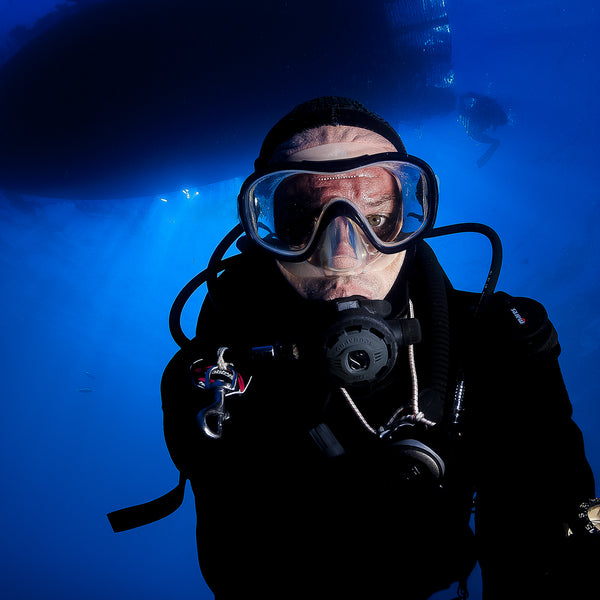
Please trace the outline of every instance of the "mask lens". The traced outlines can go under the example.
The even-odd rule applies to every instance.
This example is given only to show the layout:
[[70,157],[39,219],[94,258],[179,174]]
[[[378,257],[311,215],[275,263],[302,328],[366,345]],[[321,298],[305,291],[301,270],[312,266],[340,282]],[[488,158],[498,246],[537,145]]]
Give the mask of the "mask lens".
[[352,219],[378,251],[390,253],[401,251],[410,240],[419,235],[429,223],[430,209],[431,177],[418,165],[403,161],[378,161],[347,171],[329,171],[325,166],[335,167],[334,161],[324,166],[323,171],[295,169],[278,171],[264,175],[242,190],[241,207],[243,222],[252,229],[251,236],[264,247],[283,259],[305,258],[309,249],[314,251],[314,245],[331,221],[342,214]]

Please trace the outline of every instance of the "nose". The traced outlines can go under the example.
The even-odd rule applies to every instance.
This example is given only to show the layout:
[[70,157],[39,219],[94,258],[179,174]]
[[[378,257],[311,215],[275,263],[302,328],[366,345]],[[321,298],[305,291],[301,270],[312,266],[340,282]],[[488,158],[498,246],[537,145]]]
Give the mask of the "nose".
[[338,216],[329,223],[323,234],[317,253],[320,266],[336,272],[345,272],[354,271],[359,268],[366,265],[368,254],[366,242],[360,229],[355,222],[345,216]]
[[333,247],[332,250],[336,255],[349,255],[354,256],[356,255],[355,246],[357,231],[356,233],[354,223],[347,218],[343,217],[336,217],[329,226],[331,229],[331,239]]

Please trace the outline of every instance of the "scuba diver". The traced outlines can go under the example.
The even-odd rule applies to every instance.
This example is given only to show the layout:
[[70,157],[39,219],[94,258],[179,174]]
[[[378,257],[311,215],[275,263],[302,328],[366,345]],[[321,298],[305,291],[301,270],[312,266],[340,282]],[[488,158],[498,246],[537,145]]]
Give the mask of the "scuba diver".
[[[407,153],[399,134],[383,119],[353,99],[325,96],[300,104],[274,125],[263,142],[253,173],[242,185],[238,200],[240,223],[217,248],[208,266],[181,291],[170,314],[171,332],[181,348],[165,368],[162,383],[165,440],[180,475],[180,485],[160,499],[108,515],[116,532],[166,516],[180,504],[187,479],[191,482],[196,504],[198,557],[203,576],[218,600],[256,595],[265,598],[396,598],[421,600],[458,582],[459,597],[466,597],[466,581],[477,560],[481,565],[485,600],[592,596],[586,587],[599,537],[594,482],[557,361],[560,349],[556,333],[541,303],[493,291],[499,275],[501,247],[494,230],[476,223],[434,228],[438,199],[437,178],[428,163]],[[475,230],[488,236],[495,254],[483,293],[454,290],[425,237]],[[208,288],[193,340],[185,337],[180,325],[181,310],[193,292],[205,282]],[[223,258],[236,239],[239,254]]]
[[459,120],[464,126],[468,136],[478,142],[489,145],[488,149],[477,161],[477,165],[481,168],[489,161],[500,145],[500,141],[486,133],[490,128],[494,130],[501,125],[506,125],[508,121],[508,116],[500,104],[491,98],[480,94],[471,92],[459,95],[458,105]]

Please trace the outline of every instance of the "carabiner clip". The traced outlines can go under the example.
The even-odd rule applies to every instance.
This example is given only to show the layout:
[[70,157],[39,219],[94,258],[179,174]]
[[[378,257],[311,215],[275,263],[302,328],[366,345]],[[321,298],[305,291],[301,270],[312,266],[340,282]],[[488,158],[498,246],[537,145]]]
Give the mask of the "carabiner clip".
[[215,401],[211,404],[200,411],[197,416],[197,421],[200,428],[205,435],[212,439],[220,439],[222,434],[223,423],[231,417],[225,408],[225,401],[226,393],[222,386],[214,386]]
[[201,389],[213,392],[214,401],[206,407],[200,410],[197,415],[197,423],[203,433],[211,439],[220,439],[222,435],[223,424],[231,417],[225,406],[226,396],[245,393],[246,386],[243,380],[233,368],[233,364],[225,362],[224,353],[228,348],[219,348],[218,353],[217,365],[208,366],[202,376],[198,378],[199,365],[203,360],[195,361],[191,366],[191,370],[194,374],[194,384]]

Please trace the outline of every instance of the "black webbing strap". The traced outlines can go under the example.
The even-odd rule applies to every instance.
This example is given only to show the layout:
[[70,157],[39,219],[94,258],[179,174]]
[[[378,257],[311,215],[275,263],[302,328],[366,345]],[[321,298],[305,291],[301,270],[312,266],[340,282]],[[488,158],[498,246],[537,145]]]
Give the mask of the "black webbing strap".
[[187,478],[182,474],[180,474],[179,482],[176,487],[164,495],[152,501],[112,512],[107,515],[112,528],[115,533],[143,526],[161,519],[171,514],[180,507],[183,501]]

